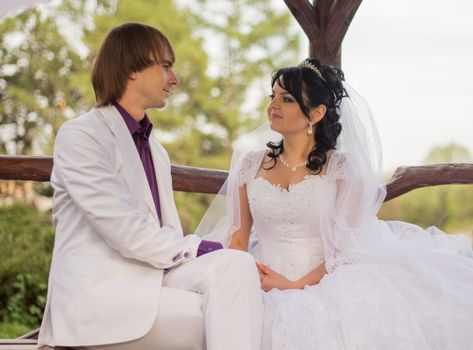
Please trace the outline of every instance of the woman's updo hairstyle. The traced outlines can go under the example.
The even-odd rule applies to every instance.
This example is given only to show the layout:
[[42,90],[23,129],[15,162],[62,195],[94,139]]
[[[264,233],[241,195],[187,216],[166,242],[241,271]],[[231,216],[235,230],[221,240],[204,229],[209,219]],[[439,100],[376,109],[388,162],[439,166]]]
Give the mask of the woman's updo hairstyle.
[[[345,79],[341,70],[321,63],[315,59],[306,59],[300,65],[291,67],[282,68],[276,71],[272,77],[271,84],[272,88],[276,82],[284,89],[293,96],[300,106],[301,110],[310,121],[310,110],[322,104],[326,106],[326,112],[324,116],[315,126],[315,131],[313,135],[316,142],[315,146],[308,155],[308,163],[306,166],[313,174],[319,174],[327,160],[326,154],[330,149],[335,149],[338,137],[341,131],[340,116],[340,105],[342,98],[348,96],[341,82]],[[283,140],[277,143],[270,141],[267,145],[270,149],[268,155],[274,162],[271,168],[275,166],[278,156],[284,151],[284,144]]]

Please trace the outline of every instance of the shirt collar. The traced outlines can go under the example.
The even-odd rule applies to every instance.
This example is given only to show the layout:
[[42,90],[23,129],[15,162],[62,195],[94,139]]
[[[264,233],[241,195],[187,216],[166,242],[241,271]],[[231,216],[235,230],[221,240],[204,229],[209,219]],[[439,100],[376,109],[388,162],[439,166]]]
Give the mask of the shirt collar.
[[139,122],[136,121],[119,103],[115,102],[114,105],[117,109],[124,120],[129,130],[131,135],[141,134],[147,139],[148,139],[153,127],[153,125],[150,121],[147,115],[145,114],[144,118]]

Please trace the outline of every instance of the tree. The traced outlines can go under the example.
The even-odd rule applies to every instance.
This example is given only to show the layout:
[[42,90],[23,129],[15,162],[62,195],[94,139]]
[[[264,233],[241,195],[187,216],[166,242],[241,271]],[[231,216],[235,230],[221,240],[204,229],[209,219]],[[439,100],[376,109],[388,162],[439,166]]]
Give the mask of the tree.
[[0,55],[2,62],[2,68],[0,80],[0,149],[2,153],[17,154],[27,154],[49,152],[51,143],[58,128],[67,117],[71,117],[80,100],[80,96],[70,83],[70,77],[75,71],[83,69],[83,64],[78,55],[68,44],[63,36],[59,34],[57,22],[37,9],[29,9],[19,14],[15,17],[9,17],[0,22],[0,38],[1,44]]
[[454,163],[471,163],[473,160],[471,155],[468,149],[453,142],[451,143],[437,146],[431,149],[431,150],[425,158],[424,160],[424,164]]
[[201,0],[193,3],[193,13],[198,14],[193,19],[197,33],[206,38],[207,46],[211,47],[209,54],[212,69],[210,73],[214,78],[210,94],[204,97],[209,101],[204,115],[205,121],[223,127],[228,133],[226,137],[229,141],[234,141],[245,128],[254,126],[254,119],[261,120],[262,112],[261,90],[270,92],[269,84],[271,72],[276,68],[296,62],[299,57],[299,47],[297,33],[291,31],[291,16],[286,12],[281,13],[274,9],[270,0],[244,0],[220,2],[206,1]]
[[[169,151],[173,163],[185,165],[226,168],[230,160],[232,142],[242,133],[261,121],[263,100],[260,84],[263,78],[269,95],[269,80],[271,71],[275,68],[295,61],[298,54],[298,38],[289,29],[291,16],[287,13],[281,14],[273,9],[269,0],[243,0],[220,2],[218,6],[224,6],[226,11],[217,11],[215,2],[201,1],[178,6],[172,1],[139,0],[135,1],[118,1],[109,13],[95,16],[94,20],[95,26],[84,35],[85,42],[90,50],[89,61],[94,57],[101,42],[110,28],[127,21],[137,21],[158,27],[169,37],[174,46],[177,58],[175,69],[181,81],[178,91],[173,93],[165,110],[150,111],[149,115],[157,129],[156,135]],[[185,232],[191,232],[207,207],[212,196],[193,194],[176,193],[176,200]],[[220,52],[219,56],[215,57],[215,51]],[[81,77],[76,81],[86,81]],[[85,92],[84,96],[92,96]]]
[[310,58],[316,58],[326,63],[341,68],[341,44],[351,22],[362,0],[315,0],[311,1],[289,0],[284,0],[287,6],[296,19],[307,36],[309,43]]
[[[212,1],[180,2],[180,6],[169,0],[64,0],[58,5],[51,5],[48,11],[32,9],[1,22],[2,42],[24,30],[23,42],[16,46],[3,45],[2,58],[5,63],[0,84],[2,96],[1,123],[2,147],[4,152],[17,154],[50,153],[56,131],[65,120],[80,114],[94,104],[94,97],[90,84],[90,64],[107,32],[114,26],[127,21],[137,21],[159,27],[170,37],[177,54],[176,70],[181,80],[181,87],[170,99],[168,108],[162,111],[151,111],[149,115],[157,128],[159,140],[166,144],[173,162],[181,164],[227,168],[230,158],[232,142],[243,132],[260,122],[263,115],[262,79],[268,93],[270,72],[275,68],[296,61],[298,54],[298,37],[290,29],[291,14],[277,12],[272,6],[270,0],[244,0],[220,2],[217,6]],[[198,196],[193,203],[184,194],[178,194],[177,199],[182,215],[190,220],[189,229],[198,221],[208,201],[207,197]],[[61,34],[60,27],[64,25],[74,29],[87,49],[80,57],[70,38]],[[218,11],[218,5],[224,7],[226,11]],[[214,58],[208,60],[209,51]],[[217,51],[221,54],[217,57],[213,54]]]
[[[279,13],[268,0],[240,0],[220,2],[199,0],[190,4],[186,7],[192,11],[191,19],[193,30],[208,48],[209,61],[207,86],[203,89],[197,85],[199,92],[189,95],[191,101],[198,102],[187,119],[183,130],[177,124],[175,128],[180,129],[180,137],[167,144],[171,157],[181,164],[221,168],[227,168],[231,157],[231,144],[242,134],[253,128],[265,118],[264,108],[267,102],[262,91],[270,92],[270,73],[276,68],[291,64],[298,61],[299,47],[297,32],[291,32],[291,16],[288,12]],[[176,198],[184,224],[185,230],[192,231],[212,197],[192,194],[177,194]]]

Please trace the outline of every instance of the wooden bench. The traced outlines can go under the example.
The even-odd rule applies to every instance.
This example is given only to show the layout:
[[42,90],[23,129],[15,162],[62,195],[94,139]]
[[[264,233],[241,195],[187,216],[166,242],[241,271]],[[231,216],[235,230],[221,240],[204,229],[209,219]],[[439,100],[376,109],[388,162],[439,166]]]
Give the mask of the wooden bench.
[[[387,194],[385,201],[390,200],[417,188],[448,184],[473,184],[473,164],[437,164],[437,165],[402,167],[398,168],[387,185]],[[52,157],[42,156],[0,156],[0,180],[16,180],[49,182],[53,163]],[[173,165],[171,169],[174,189],[176,191],[214,194],[218,192],[228,175],[227,171]],[[36,349],[36,341],[39,330],[37,329],[17,339],[0,339],[0,350]]]
[[39,333],[39,329],[36,329],[16,339],[0,339],[0,350],[24,350],[37,349],[37,338]]

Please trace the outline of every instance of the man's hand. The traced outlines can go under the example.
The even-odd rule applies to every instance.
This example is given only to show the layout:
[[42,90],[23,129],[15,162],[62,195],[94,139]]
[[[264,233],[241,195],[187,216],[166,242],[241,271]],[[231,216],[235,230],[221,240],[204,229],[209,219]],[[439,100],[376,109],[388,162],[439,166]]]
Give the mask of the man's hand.
[[206,240],[202,240],[198,248],[197,254],[197,258],[198,257],[211,252],[222,249],[224,248],[222,244],[219,242],[212,241]]
[[264,264],[257,262],[257,266],[260,277],[261,289],[267,292],[275,288],[281,290],[298,288],[294,284],[294,282],[289,280],[280,274],[272,270]]

